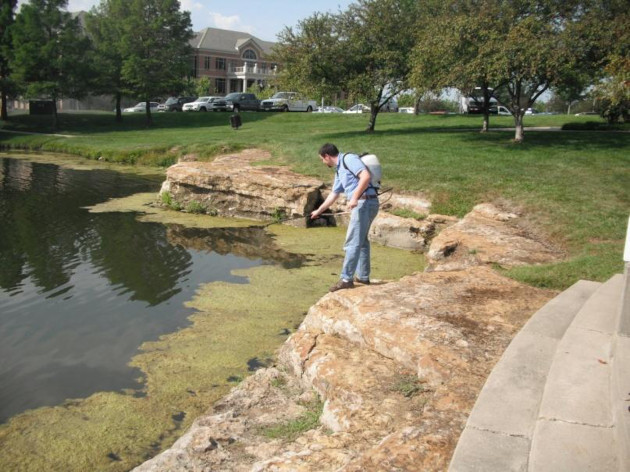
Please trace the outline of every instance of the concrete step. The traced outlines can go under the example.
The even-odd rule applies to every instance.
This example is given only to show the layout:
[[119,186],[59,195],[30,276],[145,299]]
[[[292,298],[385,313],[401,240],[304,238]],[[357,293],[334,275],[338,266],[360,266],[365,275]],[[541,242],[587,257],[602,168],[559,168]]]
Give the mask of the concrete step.
[[528,470],[539,472],[567,470],[578,472],[591,470],[602,472],[619,470],[615,425],[613,419],[611,382],[612,376],[613,342],[616,336],[621,295],[624,280],[622,275],[616,275],[600,287],[586,302],[577,315],[560,342],[548,374],[531,447]]
[[548,372],[558,345],[569,326],[585,303],[601,285],[594,282],[580,281],[550,301],[534,315],[512,341],[488,378],[479,396],[457,445],[449,469],[451,471],[467,471],[502,472],[527,470],[531,443]]

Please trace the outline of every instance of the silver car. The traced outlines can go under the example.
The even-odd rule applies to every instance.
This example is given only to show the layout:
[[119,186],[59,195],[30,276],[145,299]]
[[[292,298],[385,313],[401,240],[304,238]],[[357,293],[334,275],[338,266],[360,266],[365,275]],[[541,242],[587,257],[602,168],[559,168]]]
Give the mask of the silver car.
[[[145,112],[146,110],[146,102],[140,102],[133,106],[134,107],[124,108],[122,111],[126,113],[132,113]],[[149,102],[150,104],[150,110],[153,111],[157,111],[159,104],[158,102]]]
[[193,102],[184,104],[182,108],[184,112],[188,111],[192,111],[205,112],[213,110],[213,102],[221,97],[214,96],[203,96],[198,98]]

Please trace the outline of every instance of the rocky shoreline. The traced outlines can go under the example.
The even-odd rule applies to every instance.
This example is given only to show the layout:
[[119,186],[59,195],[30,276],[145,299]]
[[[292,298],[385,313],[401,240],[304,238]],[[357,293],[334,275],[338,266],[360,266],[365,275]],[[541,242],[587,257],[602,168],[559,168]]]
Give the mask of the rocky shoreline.
[[[421,219],[402,218],[383,212],[372,233],[373,240],[400,247],[427,251],[430,270],[387,283],[378,283],[324,295],[309,311],[299,328],[282,346],[275,366],[258,370],[212,407],[171,448],[133,470],[140,471],[434,471],[446,469],[459,436],[483,383],[515,333],[555,293],[521,284],[493,272],[491,265],[511,266],[555,261],[559,252],[519,226],[519,214],[484,203],[461,220],[430,214]],[[275,171],[268,185],[286,190],[268,192],[261,184],[264,180],[250,164],[257,157],[251,151],[244,156],[227,156],[212,163],[182,162],[169,172],[163,189],[183,204],[192,200],[211,204],[219,211],[268,214],[271,207],[287,213],[304,215],[321,198],[324,185],[313,180],[292,195],[286,188],[293,186],[295,176],[286,170]],[[238,177],[222,178],[221,188],[213,170],[232,168],[238,160]],[[422,208],[421,198],[398,197]],[[228,197],[230,188],[239,190]]]

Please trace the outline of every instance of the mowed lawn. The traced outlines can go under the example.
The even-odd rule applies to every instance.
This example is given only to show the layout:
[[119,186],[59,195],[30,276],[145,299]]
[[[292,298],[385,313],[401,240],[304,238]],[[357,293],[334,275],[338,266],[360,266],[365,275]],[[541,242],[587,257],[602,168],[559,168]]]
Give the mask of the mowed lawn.
[[[513,131],[478,132],[482,117],[450,115],[440,116],[392,114],[379,114],[374,134],[365,134],[368,115],[307,114],[303,113],[242,113],[243,128],[231,130],[228,113],[153,114],[154,125],[147,129],[144,114],[126,115],[122,124],[115,123],[111,113],[60,114],[61,124],[56,132],[74,137],[63,137],[0,133],[0,146],[72,153],[94,158],[148,165],[168,166],[185,153],[195,153],[202,159],[210,158],[217,153],[253,147],[269,150],[275,163],[287,164],[298,172],[329,180],[334,176],[317,158],[317,150],[324,142],[333,142],[343,151],[377,153],[384,167],[384,185],[398,189],[424,192],[433,203],[432,212],[462,216],[480,202],[504,202],[523,211],[527,228],[562,249],[566,256],[564,262],[547,266],[526,267],[507,271],[508,276],[539,286],[562,289],[581,279],[602,281],[623,269],[622,255],[630,208],[630,133],[598,131],[526,131],[524,144],[513,144]],[[50,118],[21,115],[2,123],[2,129],[50,133]],[[556,115],[525,116],[525,126],[558,127],[566,123],[582,123],[600,120],[592,116],[580,117]],[[512,127],[512,117],[491,117],[491,128]]]

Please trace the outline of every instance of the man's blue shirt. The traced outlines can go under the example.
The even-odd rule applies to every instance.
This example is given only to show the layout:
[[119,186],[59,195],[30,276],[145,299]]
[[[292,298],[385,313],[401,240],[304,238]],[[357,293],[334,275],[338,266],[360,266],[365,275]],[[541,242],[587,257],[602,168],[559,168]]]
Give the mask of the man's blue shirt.
[[[367,167],[361,160],[358,155],[349,153],[346,154],[339,152],[335,178],[332,190],[335,193],[344,193],[349,201],[350,200],[359,183],[358,175],[362,171],[368,171]],[[369,185],[365,193],[367,195],[376,195],[376,191]],[[342,164],[342,160],[345,165]]]

